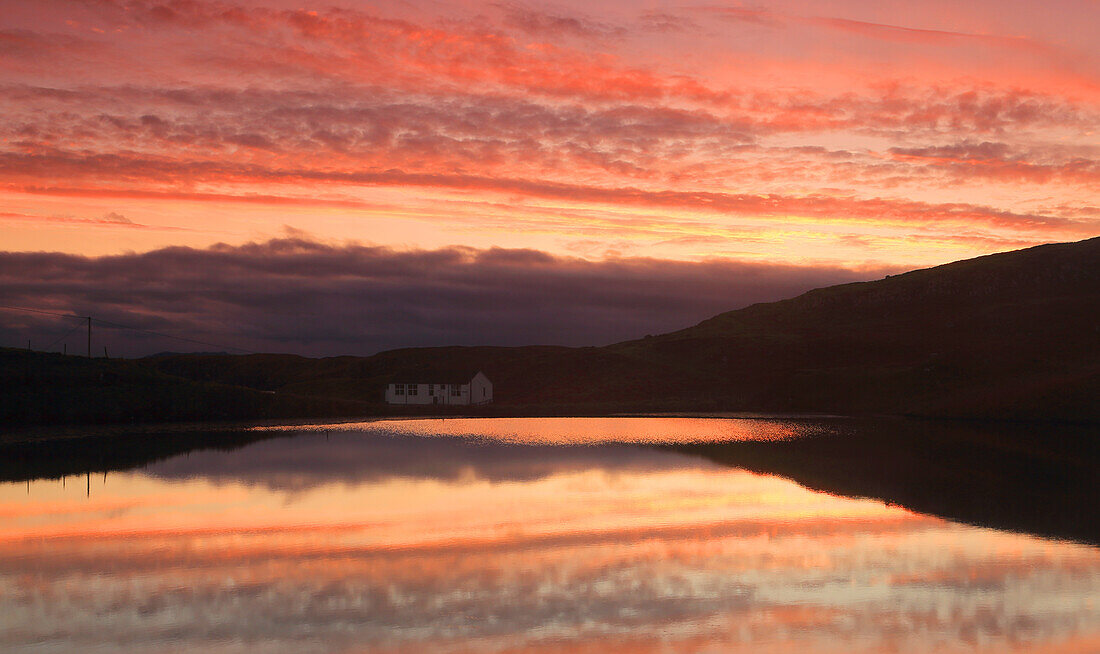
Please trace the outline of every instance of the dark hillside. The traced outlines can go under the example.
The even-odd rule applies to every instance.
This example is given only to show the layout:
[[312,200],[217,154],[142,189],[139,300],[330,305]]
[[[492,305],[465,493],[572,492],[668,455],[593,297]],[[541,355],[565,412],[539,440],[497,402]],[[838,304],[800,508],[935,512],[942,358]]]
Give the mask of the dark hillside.
[[494,383],[496,400],[491,410],[503,414],[682,410],[812,412],[846,414],[903,414],[950,417],[1100,422],[1100,238],[987,256],[867,282],[818,289],[795,298],[724,313],[685,330],[600,348],[532,347],[448,347],[393,350],[370,357],[307,358],[289,355],[161,355],[134,362],[135,366],[173,378],[277,392],[282,395],[362,402],[376,412],[391,411],[380,403],[385,383],[396,378],[431,378],[455,369],[483,370]]
[[309,359],[288,355],[177,355],[146,359],[141,362],[159,371],[192,379],[247,386],[254,388],[371,402],[380,402],[386,383],[395,378],[427,380],[447,375],[450,370],[482,370],[495,383],[495,403],[505,405],[536,405],[563,401],[590,403],[619,398],[660,397],[667,378],[676,379],[683,373],[667,365],[656,369],[651,365],[602,348],[530,347],[486,347],[448,347],[393,350],[370,357],[341,357]]
[[28,424],[82,424],[216,420],[303,417],[321,415],[360,415],[375,410],[359,403],[273,393],[223,384],[189,380],[155,371],[137,361],[97,359],[12,349],[0,349],[0,428]]
[[691,328],[654,338],[610,346],[611,351],[692,371],[700,382],[720,388],[730,406],[763,410],[902,413],[983,417],[1097,419],[1100,413],[1100,238],[1078,243],[1050,245],[973,259],[869,282],[818,289],[786,301],[753,306],[717,316]]

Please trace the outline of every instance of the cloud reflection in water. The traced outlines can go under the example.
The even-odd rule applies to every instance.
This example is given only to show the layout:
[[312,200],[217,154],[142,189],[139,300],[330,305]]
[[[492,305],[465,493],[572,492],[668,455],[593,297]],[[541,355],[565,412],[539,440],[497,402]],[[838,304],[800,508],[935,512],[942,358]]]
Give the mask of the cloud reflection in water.
[[0,486],[0,648],[15,651],[96,649],[152,652],[175,648],[208,651],[714,651],[755,652],[1096,651],[1100,643],[1100,551],[1086,546],[954,524],[873,501],[846,499],[809,491],[789,481],[716,466],[697,458],[628,444],[556,446],[345,431],[265,441],[231,453],[198,452],[94,483],[90,499],[81,485],[44,481]]

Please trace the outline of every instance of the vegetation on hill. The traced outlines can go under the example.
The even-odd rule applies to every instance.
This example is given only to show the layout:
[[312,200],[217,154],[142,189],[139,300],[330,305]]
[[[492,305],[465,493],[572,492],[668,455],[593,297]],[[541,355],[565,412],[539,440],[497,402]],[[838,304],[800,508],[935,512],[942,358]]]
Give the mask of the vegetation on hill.
[[309,395],[378,402],[386,382],[395,376],[431,378],[434,370],[458,367],[482,369],[494,383],[496,411],[533,413],[667,410],[812,412],[854,414],[901,414],[944,417],[1100,421],[1100,238],[987,256],[868,282],[821,288],[789,300],[756,305],[722,314],[683,331],[597,348],[531,347],[454,347],[395,350],[368,357],[308,359],[283,355],[176,355],[147,360],[154,369],[185,377]]
[[37,354],[33,365],[11,350],[0,357],[0,374],[14,391],[0,401],[0,418],[29,422],[211,419],[257,417],[398,413],[408,410],[382,405],[384,386],[394,378],[431,380],[455,368],[482,370],[494,383],[495,404],[488,410],[504,415],[676,411],[761,411],[848,414],[883,414],[1028,420],[1100,422],[1100,238],[1075,243],[1048,245],[973,259],[867,282],[818,289],[795,298],[724,313],[682,331],[601,347],[448,347],[393,350],[368,357],[307,358],[289,355],[164,354],[129,363]]
[[165,374],[137,361],[97,359],[13,349],[0,349],[0,421],[0,425],[45,424],[83,424],[272,418],[326,415],[355,415],[369,412],[370,408],[358,403],[269,392],[218,383],[194,381]]
[[612,351],[678,368],[703,383],[715,383],[725,405],[760,410],[911,414],[960,417],[1092,420],[1100,417],[1100,245],[1100,238],[1077,243],[1049,245],[973,259],[878,280],[818,289],[792,299],[725,313],[683,331],[610,347]]

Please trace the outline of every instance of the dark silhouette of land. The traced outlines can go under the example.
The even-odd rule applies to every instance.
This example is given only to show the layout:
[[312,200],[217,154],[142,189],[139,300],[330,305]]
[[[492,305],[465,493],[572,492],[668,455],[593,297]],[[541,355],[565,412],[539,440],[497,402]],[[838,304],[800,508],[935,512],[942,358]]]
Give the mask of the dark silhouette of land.
[[[790,442],[671,445],[667,447],[732,466],[788,477],[820,491],[875,498],[954,520],[1100,544],[1100,523],[1094,505],[1100,487],[1100,238],[987,256],[869,282],[822,288],[792,299],[734,310],[678,332],[602,347],[454,347],[395,350],[368,357],[307,358],[289,355],[165,354],[138,360],[108,360],[0,349],[0,481],[108,472],[137,466],[199,448],[234,449],[273,435],[230,428],[178,430],[151,428],[124,433],[76,428],[33,431],[34,425],[268,419],[459,412],[487,415],[591,415],[627,412],[773,412],[922,417],[918,419],[849,418],[815,436]],[[424,378],[455,368],[480,369],[494,382],[495,403],[487,407],[391,407],[382,403],[384,384],[396,376]]]
[[[786,477],[817,491],[878,499],[924,513],[966,523],[1100,545],[1100,518],[1094,503],[1100,495],[1100,427],[968,423],[903,419],[827,419],[801,421],[808,436],[790,441],[681,444],[654,447],[702,457],[729,466]],[[75,430],[38,441],[0,442],[0,481],[14,482],[100,474],[138,468],[186,453],[207,450],[228,452],[273,439],[285,439],[282,455],[263,460],[237,458],[237,464],[206,471],[199,465],[191,474],[241,475],[248,479],[261,479],[291,469],[325,482],[350,483],[389,474],[453,475],[477,462],[492,463],[504,474],[532,474],[529,466],[507,465],[507,461],[542,461],[546,470],[572,460],[568,452],[556,455],[544,446],[501,443],[474,444],[458,439],[355,438],[355,448],[341,447],[336,457],[322,453],[299,461],[303,447],[292,442],[295,431],[254,431],[226,426],[203,428],[109,428],[98,434]],[[588,465],[602,465],[594,453],[584,459]],[[271,461],[290,468],[267,469]],[[626,454],[618,452],[613,460],[620,463]],[[310,447],[325,447],[326,443],[311,441]]]
[[1100,422],[1100,238],[1075,243],[1048,245],[973,259],[878,280],[819,289],[785,301],[757,305],[725,313],[681,331],[603,347],[449,347],[394,350],[367,357],[306,358],[290,355],[177,354],[130,361],[89,360],[8,350],[0,351],[0,380],[9,391],[0,400],[0,419],[5,424],[223,419],[227,418],[401,414],[410,410],[382,404],[384,385],[396,376],[426,378],[451,368],[481,369],[494,383],[495,404],[477,411],[490,415],[551,415],[686,411],[707,412],[738,411],[917,416],[1000,420]]
[[371,411],[369,407],[357,402],[317,397],[302,397],[287,393],[275,394],[237,385],[191,380],[163,373],[138,360],[98,359],[0,348],[0,426],[47,424],[88,424],[277,418],[313,415],[353,414]]
[[1100,427],[1092,426],[980,423],[895,419],[849,420],[838,430],[825,430],[803,439],[774,442],[740,442],[669,446],[676,451],[700,455],[722,464],[787,477],[811,489],[842,495],[880,499],[912,510],[966,523],[1100,544],[1100,518],[1094,502],[1100,493]]
[[128,432],[90,433],[59,433],[55,431],[38,438],[24,434],[20,438],[0,440],[0,481],[27,481],[130,470],[185,453],[202,450],[232,451],[258,441],[287,436],[283,433],[266,431],[247,431],[237,428],[212,426],[204,429],[177,430],[163,429],[141,429]]

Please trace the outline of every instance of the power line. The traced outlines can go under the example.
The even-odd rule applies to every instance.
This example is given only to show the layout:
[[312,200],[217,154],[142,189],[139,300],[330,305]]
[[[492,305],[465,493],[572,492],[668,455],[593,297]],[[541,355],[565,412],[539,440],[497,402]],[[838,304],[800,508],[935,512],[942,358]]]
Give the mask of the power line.
[[[106,326],[140,332],[161,337],[210,347],[221,348],[255,355],[257,352],[243,348],[182,337],[105,320],[91,316],[81,316],[73,314],[65,314],[38,309],[5,305],[0,305],[0,309],[4,309],[50,315],[58,317],[88,320]],[[82,325],[78,325],[61,339],[66,337]],[[62,339],[57,340],[48,347],[51,347]]]
[[77,330],[85,326],[81,324],[78,324],[62,336],[57,339],[44,348],[45,350],[49,350],[65,339]]
[[32,308],[11,306],[7,305],[0,305],[0,309],[6,309],[30,312],[68,318],[73,318],[82,320],[87,318],[87,316],[80,316],[72,314],[64,314]]

